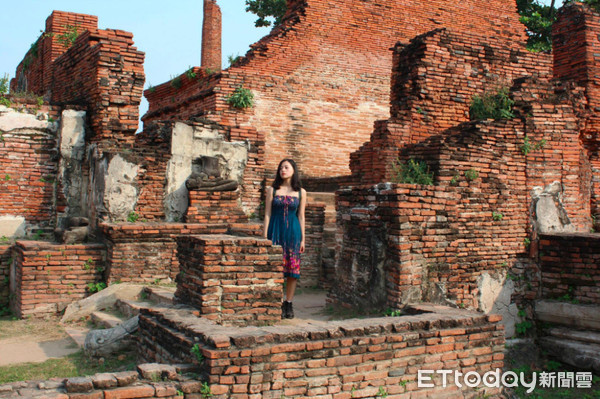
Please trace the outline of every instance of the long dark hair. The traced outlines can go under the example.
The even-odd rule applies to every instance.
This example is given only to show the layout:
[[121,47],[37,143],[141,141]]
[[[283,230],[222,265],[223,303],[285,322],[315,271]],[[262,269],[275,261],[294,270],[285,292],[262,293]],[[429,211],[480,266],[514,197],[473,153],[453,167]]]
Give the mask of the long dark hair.
[[281,178],[280,171],[281,166],[284,162],[288,162],[293,167],[294,173],[291,179],[291,185],[294,191],[301,191],[301,182],[297,166],[294,160],[290,159],[283,159],[279,164],[277,169],[276,174],[274,181],[272,185],[275,190],[279,189],[283,183],[283,179]]

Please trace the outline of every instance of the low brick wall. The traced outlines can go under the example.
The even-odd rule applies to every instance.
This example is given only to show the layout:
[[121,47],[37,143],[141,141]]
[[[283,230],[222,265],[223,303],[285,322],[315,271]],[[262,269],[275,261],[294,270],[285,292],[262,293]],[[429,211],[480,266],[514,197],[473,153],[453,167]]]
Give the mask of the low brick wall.
[[9,297],[10,293],[9,289],[10,271],[10,266],[12,262],[12,245],[0,245],[0,315],[3,309],[7,308],[9,304]]
[[215,192],[199,191],[189,191],[189,204],[187,212],[185,216],[185,221],[189,223],[237,223],[247,221],[248,218],[241,208],[239,203],[240,195],[240,191],[220,191]]
[[600,234],[541,234],[539,242],[539,250],[541,270],[542,299],[549,299],[563,298],[569,300],[576,300],[582,303],[600,304]]
[[46,381],[37,381],[10,383],[0,386],[0,398],[18,398],[29,399],[33,397],[59,399],[141,399],[152,398],[175,399],[195,399],[209,397],[202,395],[204,382],[192,379],[184,373],[195,371],[192,365],[184,365],[142,364],[137,366],[137,371],[129,371],[97,374],[87,377],[57,378]]
[[37,241],[17,241],[14,247],[15,286],[14,288],[15,296],[11,304],[11,308],[17,317],[23,317],[28,315],[39,316],[54,314],[64,309],[67,305],[88,295],[88,284],[101,281],[105,265],[105,245],[98,244],[63,245]]
[[112,224],[104,223],[99,226],[103,234],[107,247],[107,270],[105,275],[107,283],[118,282],[128,282],[145,283],[168,279],[174,280],[179,272],[179,265],[176,240],[179,236],[199,234],[222,234],[227,232],[228,228],[226,224],[212,224],[156,223],[130,223]]
[[[190,349],[197,343],[204,358],[199,365],[206,376],[214,399],[239,397],[290,398],[302,397],[329,398],[374,397],[380,394],[429,397],[463,397],[467,392],[461,391],[451,382],[444,389],[439,378],[434,378],[435,388],[417,388],[417,370],[449,370],[482,372],[503,367],[504,333],[499,316],[481,314],[464,310],[423,304],[412,309],[417,312],[429,312],[416,315],[367,319],[354,319],[335,322],[313,322],[309,325],[233,328],[216,325],[208,320],[194,316],[190,310],[167,308],[141,311],[140,320],[139,355],[146,360],[172,363],[197,361]],[[499,393],[496,389],[485,392],[493,396]],[[470,394],[475,395],[476,391],[471,388]]]
[[227,235],[201,235],[203,236],[180,237],[177,242],[181,273],[177,290],[175,294],[178,301],[196,307],[202,317],[224,325],[251,325],[272,323],[280,320],[283,282],[281,259],[281,248],[272,246],[270,241],[262,238],[238,237]]

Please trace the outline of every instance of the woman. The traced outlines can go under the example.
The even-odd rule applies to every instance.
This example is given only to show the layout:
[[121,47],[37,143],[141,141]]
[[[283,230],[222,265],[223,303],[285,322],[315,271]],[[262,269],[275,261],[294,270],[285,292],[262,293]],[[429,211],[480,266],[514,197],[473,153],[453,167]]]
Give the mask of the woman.
[[273,185],[266,190],[264,230],[264,237],[272,240],[273,244],[283,246],[283,269],[286,280],[286,298],[282,304],[282,318],[294,318],[292,302],[298,278],[300,277],[300,255],[305,249],[305,217],[306,191],[302,189],[296,163],[290,159],[284,159],[279,164]]

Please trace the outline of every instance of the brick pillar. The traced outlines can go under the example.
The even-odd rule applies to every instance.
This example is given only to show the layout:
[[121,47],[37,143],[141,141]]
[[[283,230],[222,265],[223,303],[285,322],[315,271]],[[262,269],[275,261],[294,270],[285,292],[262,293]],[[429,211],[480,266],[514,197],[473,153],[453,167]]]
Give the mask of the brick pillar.
[[216,0],[204,0],[203,23],[202,38],[201,61],[201,66],[204,68],[208,68],[214,71],[221,71],[221,33],[222,29],[221,24],[222,17],[220,7],[217,5]]
[[588,103],[587,107],[590,112],[587,116],[581,135],[582,141],[587,151],[592,170],[591,214],[596,218],[595,229],[600,227],[600,157],[598,153],[600,149],[600,79],[600,14],[584,4],[574,3],[560,9],[557,20],[553,26],[554,77],[560,80],[574,82],[584,88]]

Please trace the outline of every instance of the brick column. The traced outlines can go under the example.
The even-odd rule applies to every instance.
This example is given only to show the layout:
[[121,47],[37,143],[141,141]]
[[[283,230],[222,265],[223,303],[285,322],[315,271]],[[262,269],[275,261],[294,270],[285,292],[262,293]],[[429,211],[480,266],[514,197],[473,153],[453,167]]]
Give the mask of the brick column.
[[202,42],[201,57],[201,66],[216,71],[221,71],[221,45],[222,17],[220,7],[217,5],[216,0],[204,0],[203,17]]
[[281,319],[281,304],[283,293],[283,279],[281,261],[281,246],[272,246],[269,240],[250,237],[237,237],[228,235],[179,236],[177,249],[181,271],[177,290],[175,295],[178,301],[194,306],[199,310],[202,317],[224,325],[255,325],[270,324]]

